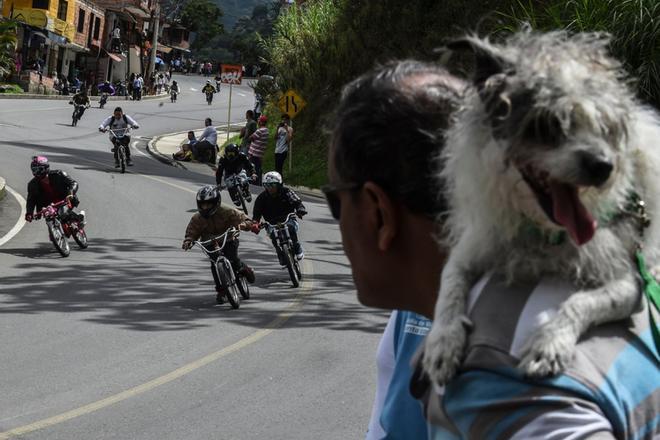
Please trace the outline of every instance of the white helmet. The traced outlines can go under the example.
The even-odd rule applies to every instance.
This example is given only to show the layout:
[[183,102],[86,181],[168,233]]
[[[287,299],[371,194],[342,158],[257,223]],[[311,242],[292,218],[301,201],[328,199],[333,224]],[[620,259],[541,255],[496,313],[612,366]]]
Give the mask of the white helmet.
[[282,177],[279,173],[275,171],[271,171],[271,172],[266,173],[263,178],[262,181],[263,186],[269,186],[282,185],[283,181]]

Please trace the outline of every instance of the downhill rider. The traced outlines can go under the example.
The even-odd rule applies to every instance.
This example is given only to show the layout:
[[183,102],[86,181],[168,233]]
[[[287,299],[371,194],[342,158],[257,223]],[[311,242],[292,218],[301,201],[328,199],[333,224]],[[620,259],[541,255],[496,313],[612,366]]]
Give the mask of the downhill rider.
[[[302,219],[307,213],[306,209],[298,195],[291,189],[283,185],[282,177],[278,172],[272,171],[265,174],[262,183],[265,189],[256,199],[253,210],[253,222],[258,223],[262,216],[269,223],[274,224],[284,222],[289,214],[295,211],[298,218]],[[297,219],[294,216],[287,221],[288,228],[293,244],[294,252],[297,260],[302,260],[304,257],[304,251],[299,241],[298,232],[299,227]],[[271,228],[268,232],[275,247],[277,249],[277,238]],[[278,253],[280,264],[284,264],[285,256]]]
[[[223,234],[233,226],[244,230],[258,230],[258,225],[252,225],[248,218],[241,212],[234,209],[221,206],[221,195],[216,186],[208,185],[198,190],[196,197],[198,212],[193,215],[186,229],[182,249],[189,250],[197,240],[206,241]],[[239,259],[238,254],[239,243],[237,239],[227,243],[222,251],[223,255],[229,260],[233,268],[243,275],[249,283],[254,283],[255,277],[253,270]],[[222,303],[226,292],[222,286],[215,264],[211,263],[211,270],[215,283],[217,295],[216,299],[218,303]]]
[[[27,198],[25,220],[30,223],[34,218],[34,212],[35,208],[39,211],[47,205],[68,199],[72,207],[76,207],[80,204],[76,195],[78,188],[78,183],[65,172],[60,170],[50,170],[49,160],[44,156],[34,156],[30,164],[33,177],[28,184],[28,194]],[[83,227],[85,223],[85,212],[76,213],[65,205],[62,217],[62,221],[66,221],[70,218],[77,220]]]
[[[225,147],[223,156],[219,159],[216,174],[216,184],[221,185],[223,181],[223,174],[225,179],[245,171],[254,180],[257,178],[254,167],[245,154],[239,152],[238,145],[231,143]],[[242,183],[241,189],[244,197],[247,202],[251,202],[251,195],[249,187],[249,183],[247,180]],[[237,207],[241,205],[238,195],[238,188],[227,188],[232,200]]]
[[[124,114],[121,106],[114,109],[114,113],[103,121],[99,127],[99,132],[105,132],[109,129],[119,132],[117,134],[125,133],[129,128],[138,129],[139,127],[138,123],[128,115]],[[112,151],[114,154],[115,168],[119,168],[118,146],[120,143],[126,147],[126,160],[128,167],[133,165],[130,154],[130,149],[129,145],[130,141],[130,136],[127,135],[121,138],[117,138],[111,130],[109,137],[113,145]]]

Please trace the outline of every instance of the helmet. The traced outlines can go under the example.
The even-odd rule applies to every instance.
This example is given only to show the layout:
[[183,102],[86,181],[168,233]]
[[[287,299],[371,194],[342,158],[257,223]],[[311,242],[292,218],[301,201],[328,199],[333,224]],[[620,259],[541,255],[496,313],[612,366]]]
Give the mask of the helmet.
[[[205,218],[208,218],[216,212],[221,202],[221,195],[216,186],[208,185],[199,189],[196,196],[198,210],[201,216]],[[203,208],[202,205],[206,205]]]
[[238,154],[239,152],[239,148],[237,144],[233,143],[231,143],[226,146],[224,150],[224,154],[227,158],[231,159],[235,158]]
[[264,187],[273,186],[281,186],[283,182],[282,176],[278,172],[274,171],[272,171],[265,174],[262,180],[262,183]]
[[49,171],[49,164],[48,159],[44,156],[33,156],[30,166],[33,176],[40,177],[46,175]]
[[207,79],[206,84],[211,84],[211,82],[212,81],[208,80]]

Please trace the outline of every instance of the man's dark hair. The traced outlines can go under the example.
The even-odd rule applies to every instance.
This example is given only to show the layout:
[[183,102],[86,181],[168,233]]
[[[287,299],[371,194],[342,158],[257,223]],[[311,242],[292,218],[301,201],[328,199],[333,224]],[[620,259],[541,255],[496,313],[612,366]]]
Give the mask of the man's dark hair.
[[206,124],[211,125],[212,123],[212,119],[210,118],[206,118],[205,121]]
[[254,112],[253,110],[249,110],[246,112],[246,116],[250,117],[250,118],[254,119]]
[[334,167],[341,182],[359,184],[371,181],[379,185],[392,196],[398,199],[414,212],[434,217],[447,210],[437,177],[437,158],[444,145],[445,133],[451,122],[453,112],[457,109],[466,84],[437,65],[410,60],[389,63],[376,68],[346,85],[335,113],[331,150]]
[[116,107],[114,110],[114,112],[117,112],[118,111],[123,113],[123,111],[121,107]]

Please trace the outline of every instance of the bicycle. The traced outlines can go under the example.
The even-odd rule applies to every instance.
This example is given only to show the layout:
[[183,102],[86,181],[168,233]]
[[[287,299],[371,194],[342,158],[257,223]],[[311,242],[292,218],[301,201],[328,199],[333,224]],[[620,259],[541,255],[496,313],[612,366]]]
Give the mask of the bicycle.
[[235,202],[237,206],[241,206],[242,209],[247,216],[249,210],[247,209],[245,196],[243,192],[244,185],[248,180],[247,174],[243,171],[239,172],[241,173],[231,175],[225,178],[224,185],[230,194],[234,191],[238,199],[238,203]]
[[120,164],[120,169],[122,174],[125,173],[126,166],[127,162],[127,151],[128,147],[127,142],[125,143],[123,139],[127,138],[130,132],[130,126],[125,128],[115,129],[107,129],[113,136],[113,143],[118,152],[117,156]]
[[70,103],[75,106],[73,111],[72,118],[72,126],[76,126],[78,121],[81,119],[82,115],[82,108],[86,107],[86,105],[82,104]]
[[64,257],[70,256],[70,247],[66,238],[72,237],[81,249],[88,248],[88,241],[84,226],[80,224],[78,220],[70,218],[63,221],[62,218],[65,213],[64,207],[65,205],[70,209],[74,208],[69,200],[66,199],[55,203],[52,203],[39,211],[35,214],[34,218],[38,220],[43,217],[46,221],[49,232],[49,238],[59,253]]
[[286,267],[293,285],[293,287],[298,287],[303,276],[299,263],[295,256],[293,241],[291,238],[287,223],[291,218],[296,216],[296,212],[291,212],[283,222],[274,225],[264,220],[260,224],[260,228],[267,228],[270,235],[275,237],[276,251],[281,265]]
[[[216,287],[222,288],[225,292],[228,300],[233,309],[238,309],[240,306],[240,297],[246,300],[250,298],[249,286],[245,277],[237,270],[240,268],[233,268],[229,260],[224,256],[222,252],[228,241],[237,239],[240,234],[239,230],[235,228],[230,228],[223,234],[205,241],[197,241],[193,242],[193,246],[198,246],[207,256],[215,267],[216,272],[221,285]],[[216,297],[216,301],[220,302],[220,297]]]

